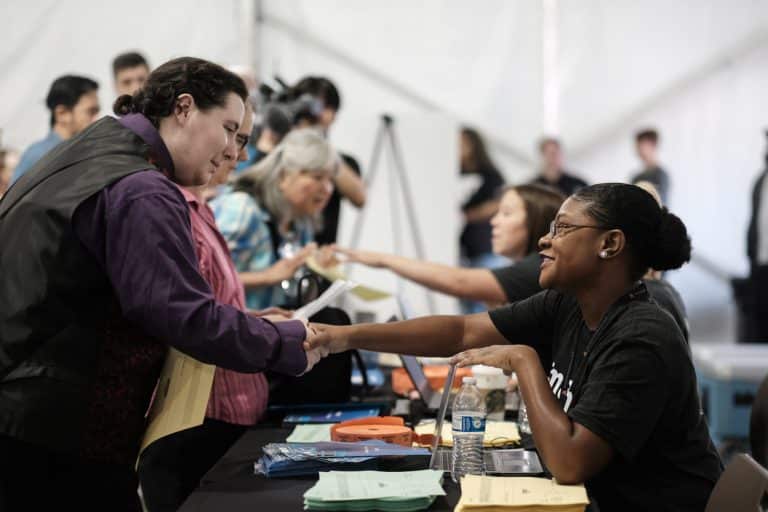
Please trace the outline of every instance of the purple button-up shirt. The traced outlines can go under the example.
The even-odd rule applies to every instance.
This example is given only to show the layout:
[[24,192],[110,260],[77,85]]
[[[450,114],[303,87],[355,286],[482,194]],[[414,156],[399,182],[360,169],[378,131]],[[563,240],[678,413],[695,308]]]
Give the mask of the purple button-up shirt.
[[[123,315],[150,335],[203,362],[242,372],[255,372],[267,369],[296,376],[306,369],[307,359],[302,344],[306,331],[300,321],[274,323],[248,314],[232,306],[216,302],[209,286],[200,274],[192,240],[188,207],[184,198],[173,182],[158,170],[148,169],[121,179],[87,200],[77,209],[73,218],[74,232],[87,249],[95,256],[110,280],[120,304]],[[134,113],[119,121],[140,136],[150,147],[152,158],[168,175],[173,175],[173,161],[159,134],[146,117]]]

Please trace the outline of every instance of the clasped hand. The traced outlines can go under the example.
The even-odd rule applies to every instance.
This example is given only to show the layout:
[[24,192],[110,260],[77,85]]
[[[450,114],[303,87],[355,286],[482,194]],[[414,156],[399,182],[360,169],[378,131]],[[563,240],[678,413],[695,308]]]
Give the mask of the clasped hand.
[[349,349],[347,340],[344,334],[345,328],[337,326],[315,323],[310,323],[307,325],[306,336],[303,346],[307,353],[308,365],[307,371],[313,367],[317,362],[328,355],[345,351]]

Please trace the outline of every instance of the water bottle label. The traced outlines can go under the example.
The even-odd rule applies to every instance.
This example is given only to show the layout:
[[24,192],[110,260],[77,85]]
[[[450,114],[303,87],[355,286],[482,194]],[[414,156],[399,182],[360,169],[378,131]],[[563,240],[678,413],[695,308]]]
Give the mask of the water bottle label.
[[481,433],[485,431],[485,426],[486,420],[484,416],[456,415],[454,414],[452,421],[452,428],[454,432],[471,433]]

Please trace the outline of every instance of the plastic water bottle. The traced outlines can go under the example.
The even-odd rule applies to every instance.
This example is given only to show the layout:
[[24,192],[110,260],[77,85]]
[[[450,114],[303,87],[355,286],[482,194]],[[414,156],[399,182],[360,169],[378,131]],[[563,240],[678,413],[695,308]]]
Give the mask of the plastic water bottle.
[[485,431],[486,411],[485,403],[481,391],[477,388],[475,377],[464,377],[462,386],[455,399],[452,411],[452,430],[453,442],[452,465],[452,477],[455,482],[460,482],[461,477],[467,474],[476,474],[480,475],[484,473],[483,440]]

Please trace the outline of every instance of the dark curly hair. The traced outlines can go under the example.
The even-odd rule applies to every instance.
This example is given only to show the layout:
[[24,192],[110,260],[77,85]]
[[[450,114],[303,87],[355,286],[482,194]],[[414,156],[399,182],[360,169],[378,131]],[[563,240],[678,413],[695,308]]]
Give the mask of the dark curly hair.
[[685,226],[679,217],[669,212],[666,207],[660,207],[651,194],[637,186],[621,183],[603,183],[582,188],[571,197],[576,200],[585,204],[587,214],[597,221],[599,225],[609,229],[619,229],[625,234],[628,248],[632,256],[631,278],[638,279],[644,275],[649,268],[661,271],[679,268],[691,258],[691,242]]
[[152,71],[142,88],[133,95],[122,95],[115,101],[113,109],[116,115],[120,116],[135,113],[140,113],[146,116],[155,127],[159,126],[160,119],[170,116],[173,112],[178,96],[186,93],[193,97],[198,108],[204,110],[225,106],[228,94],[233,92],[246,102],[248,95],[248,90],[242,79],[235,74],[216,64],[202,59],[191,57],[180,57],[167,62]]

